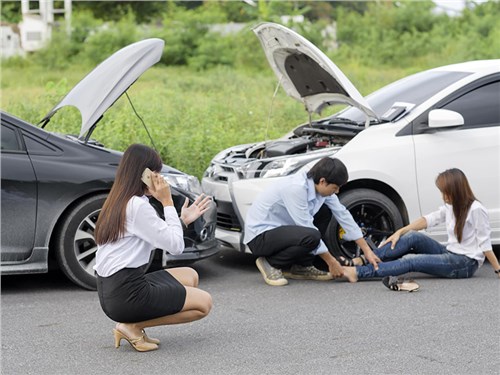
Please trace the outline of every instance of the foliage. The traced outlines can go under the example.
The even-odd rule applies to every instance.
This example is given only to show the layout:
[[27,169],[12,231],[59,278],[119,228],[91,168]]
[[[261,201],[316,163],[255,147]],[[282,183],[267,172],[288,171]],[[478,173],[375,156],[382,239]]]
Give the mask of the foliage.
[[347,61],[360,60],[373,66],[382,65],[403,66],[422,65],[426,67],[473,59],[499,58],[498,37],[500,30],[500,2],[494,1],[478,4],[471,9],[466,9],[462,16],[451,18],[443,14],[435,14],[433,10],[434,4],[430,1],[410,2],[412,1],[382,4],[369,3],[367,11],[362,14],[355,12],[339,9],[337,34],[340,48],[332,54],[335,60]]
[[164,14],[162,22],[162,27],[153,31],[153,36],[158,37],[165,40],[166,47],[161,60],[165,65],[186,65],[191,57],[195,56],[199,45],[202,39],[207,33],[209,29],[209,25],[214,23],[225,22],[225,16],[215,11],[214,7],[202,7],[195,10],[186,9],[178,6],[173,3],[169,3]]
[[80,59],[86,60],[89,64],[96,65],[121,48],[138,40],[139,38],[139,31],[135,25],[134,15],[131,13],[122,19],[114,23],[104,25],[95,31],[90,33],[85,39],[80,55]]
[[73,8],[75,12],[83,11],[92,12],[94,18],[104,21],[108,21],[117,22],[131,15],[140,23],[146,23],[154,21],[159,13],[165,8],[165,1],[73,1]]
[[[269,67],[259,72],[217,67],[205,71],[201,74],[184,67],[166,67],[158,66],[150,69],[129,89],[128,93],[134,106],[146,124],[164,161],[181,170],[200,177],[213,156],[222,149],[238,144],[260,141],[279,137],[290,131],[294,126],[307,121],[307,116],[301,104],[291,99],[281,90],[273,97],[277,82]],[[9,96],[3,95],[2,109],[36,125],[64,95],[72,87],[88,73],[88,68],[75,65],[70,68],[56,71],[39,67],[28,70],[13,66],[5,68],[1,88],[2,94],[8,90]],[[129,144],[139,142],[152,145],[141,122],[135,115],[126,97],[122,97],[107,111],[92,136],[107,147],[124,151]],[[345,73],[356,78],[355,83],[363,91],[372,90],[401,76],[404,72],[388,70],[380,76],[369,70],[358,67],[341,66]],[[71,107],[65,107],[58,112],[47,126],[46,130],[64,133],[78,134],[81,121],[78,111]]]
[[[36,63],[55,68],[68,67],[76,61],[94,65],[122,46],[146,37],[158,37],[166,41],[166,46],[160,63],[167,65],[187,65],[198,71],[219,65],[250,69],[261,69],[267,66],[261,54],[254,52],[262,50],[250,28],[261,21],[281,22],[279,15],[306,15],[306,21],[288,25],[325,51],[337,62],[361,61],[372,66],[433,66],[445,63],[465,60],[498,57],[500,40],[500,1],[492,1],[477,4],[473,7],[464,11],[462,16],[451,18],[443,14],[435,14],[433,1],[365,2],[361,4],[296,1],[289,2],[258,0],[256,8],[241,2],[214,1],[186,3],[182,2],[152,2],[148,5],[120,4],[112,17],[105,22],[93,16],[99,10],[109,9],[110,4],[82,4],[75,7],[70,39],[63,31],[55,31],[51,44],[31,57]],[[244,21],[248,24],[241,31],[225,34],[214,30],[213,26],[231,21]],[[326,27],[331,27],[334,20],[336,27],[336,38],[329,41],[324,32]],[[147,9],[154,9],[156,13],[148,18],[143,12]],[[156,21],[147,25],[139,23],[147,19]],[[110,21],[118,14],[120,19]],[[336,43],[339,49],[332,47]]]
[[[500,1],[491,1],[466,9],[461,16],[451,18],[443,14],[434,14],[432,1],[364,2],[328,2],[256,0],[257,6],[251,7],[242,2],[213,1],[183,2],[74,2],[71,37],[62,30],[54,30],[51,44],[25,59],[18,57],[2,61],[1,93],[3,110],[36,123],[92,68],[121,47],[147,37],[161,37],[166,43],[160,64],[146,73],[129,91],[132,101],[147,125],[164,160],[182,170],[200,177],[211,158],[219,151],[232,145],[281,136],[297,124],[308,121],[303,108],[279,90],[276,99],[272,98],[276,82],[258,40],[250,29],[261,21],[281,22],[279,15],[305,15],[305,22],[287,24],[325,51],[360,91],[364,95],[398,78],[426,68],[473,59],[500,58]],[[106,114],[93,136],[111,148],[123,150],[132,142],[150,143],[147,135],[125,98],[120,98]],[[49,125],[49,130],[78,133],[79,113],[73,109],[64,108]],[[213,25],[236,21],[246,23],[241,31],[230,33],[216,31]],[[2,19],[14,20],[17,3],[3,2]],[[332,48],[323,31],[335,23],[337,48]]]
[[14,23],[18,23],[21,21],[22,17],[20,9],[21,5],[20,2],[9,2],[3,1],[0,7],[1,11],[1,18],[3,22]]

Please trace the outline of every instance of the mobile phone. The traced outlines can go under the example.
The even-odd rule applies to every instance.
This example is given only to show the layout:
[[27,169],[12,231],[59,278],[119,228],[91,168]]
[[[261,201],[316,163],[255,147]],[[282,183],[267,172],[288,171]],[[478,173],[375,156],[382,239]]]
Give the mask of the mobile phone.
[[143,173],[141,179],[149,188],[153,188],[152,177],[152,171],[148,168],[146,168]]

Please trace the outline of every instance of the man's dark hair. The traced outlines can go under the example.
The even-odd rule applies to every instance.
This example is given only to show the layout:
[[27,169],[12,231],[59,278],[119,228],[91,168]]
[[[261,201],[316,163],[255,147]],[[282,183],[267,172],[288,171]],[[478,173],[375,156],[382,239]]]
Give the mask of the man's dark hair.
[[345,184],[348,180],[348,172],[346,167],[343,162],[338,159],[326,157],[321,159],[308,171],[307,176],[308,178],[312,178],[315,184],[318,184],[321,178],[325,178],[326,182],[330,184],[335,184],[341,186]]

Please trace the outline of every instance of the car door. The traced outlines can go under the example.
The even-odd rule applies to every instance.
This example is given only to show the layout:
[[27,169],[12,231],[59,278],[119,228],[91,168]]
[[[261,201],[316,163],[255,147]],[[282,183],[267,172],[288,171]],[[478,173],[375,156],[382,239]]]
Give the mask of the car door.
[[[431,130],[427,125],[428,112],[416,122],[414,140],[416,159],[417,182],[422,215],[436,210],[438,206],[443,204],[441,195],[435,184],[435,178],[441,172],[450,168],[459,168],[464,172],[468,179],[476,198],[482,202],[488,210],[492,233],[492,240],[496,243],[500,242],[500,121],[500,77],[496,76],[475,83],[442,101],[435,107],[454,111],[460,113],[464,118],[464,126]],[[445,226],[428,230],[431,234],[441,241],[446,241]]]
[[36,176],[29,156],[24,146],[21,135],[17,127],[2,123],[1,134],[1,262],[16,262],[28,259],[32,252],[35,236],[37,208],[37,185]]

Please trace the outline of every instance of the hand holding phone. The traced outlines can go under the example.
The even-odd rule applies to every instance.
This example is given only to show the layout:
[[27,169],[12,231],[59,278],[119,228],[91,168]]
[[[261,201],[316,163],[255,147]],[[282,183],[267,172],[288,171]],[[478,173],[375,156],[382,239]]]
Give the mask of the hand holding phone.
[[[143,173],[141,179],[149,188],[149,194],[150,194],[159,201],[165,206],[173,206],[173,203],[170,190],[170,186],[163,177],[153,172],[148,168],[146,168]],[[153,182],[153,178],[156,178],[155,182]]]
[[148,187],[148,188],[153,189],[152,175],[153,175],[151,170],[148,168],[146,168],[143,173],[141,179]]

